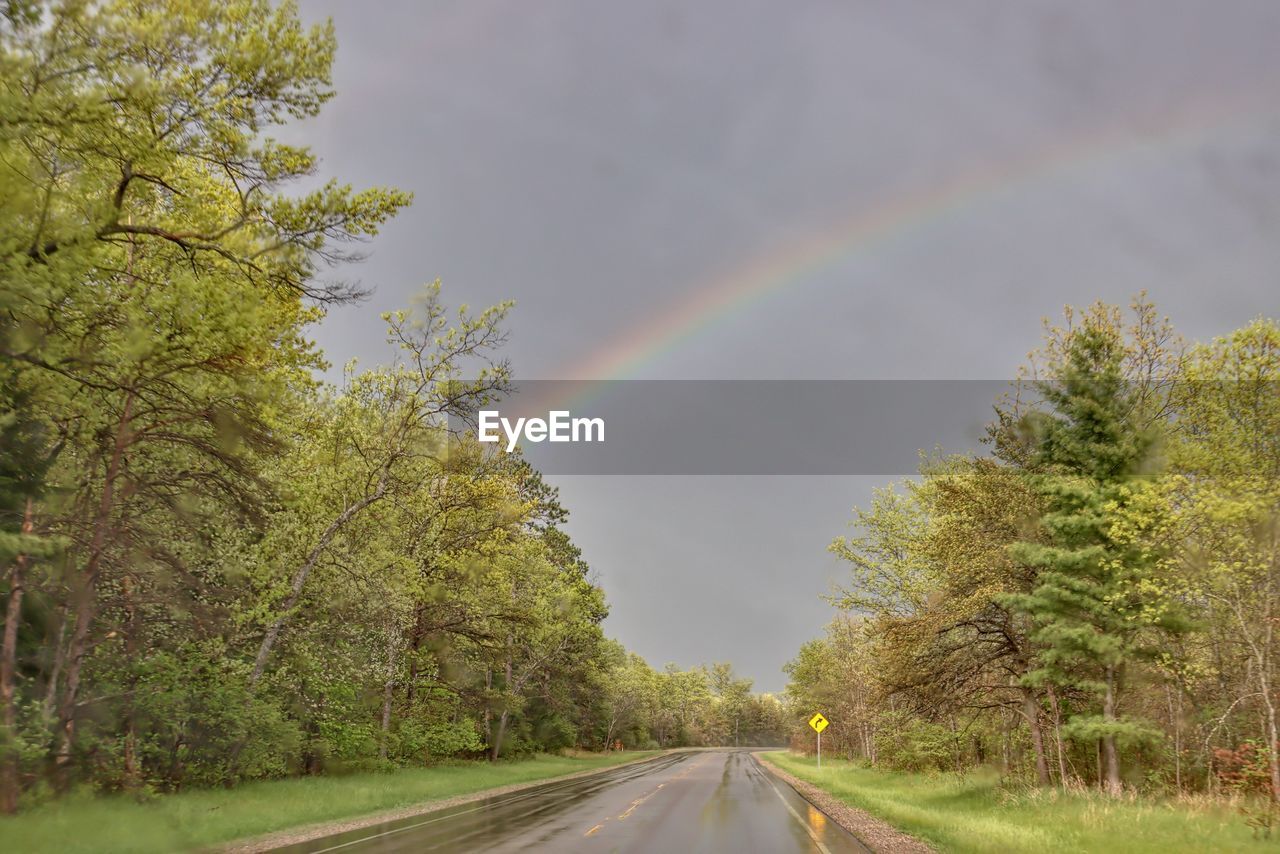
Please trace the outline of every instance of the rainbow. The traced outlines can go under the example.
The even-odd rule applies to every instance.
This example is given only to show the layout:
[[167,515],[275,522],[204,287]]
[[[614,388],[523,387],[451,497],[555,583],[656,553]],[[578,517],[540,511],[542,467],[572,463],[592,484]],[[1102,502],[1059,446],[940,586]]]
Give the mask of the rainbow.
[[654,360],[773,295],[802,285],[816,274],[854,256],[903,237],[1005,192],[1031,189],[1050,179],[1104,165],[1125,157],[1144,156],[1166,148],[1194,144],[1236,122],[1261,115],[1265,104],[1261,99],[1244,98],[1188,107],[1136,131],[1132,125],[1105,128],[1052,144],[996,165],[980,168],[936,186],[890,198],[852,214],[821,232],[762,255],[689,289],[687,295],[592,353],[561,368],[556,378],[586,382],[632,378]]

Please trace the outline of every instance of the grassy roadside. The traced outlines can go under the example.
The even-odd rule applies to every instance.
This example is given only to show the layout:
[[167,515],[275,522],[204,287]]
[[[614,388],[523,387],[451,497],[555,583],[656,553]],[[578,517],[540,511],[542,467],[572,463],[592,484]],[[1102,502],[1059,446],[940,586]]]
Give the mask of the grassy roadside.
[[142,804],[125,797],[71,797],[0,820],[0,850],[19,852],[170,852],[223,844],[239,839],[321,822],[340,820],[509,785],[538,781],[620,764],[653,755],[656,751],[577,756],[541,756],[527,760],[493,763],[464,763],[335,777],[314,777],[249,783],[233,789],[197,790],[164,796]]
[[1276,840],[1254,839],[1242,815],[1224,804],[1203,800],[1112,799],[1089,793],[1030,792],[1019,794],[1001,789],[994,778],[985,776],[917,775],[874,770],[839,760],[825,760],[819,772],[813,759],[779,751],[766,757],[789,773],[948,852],[1140,852],[1222,852],[1275,850]]

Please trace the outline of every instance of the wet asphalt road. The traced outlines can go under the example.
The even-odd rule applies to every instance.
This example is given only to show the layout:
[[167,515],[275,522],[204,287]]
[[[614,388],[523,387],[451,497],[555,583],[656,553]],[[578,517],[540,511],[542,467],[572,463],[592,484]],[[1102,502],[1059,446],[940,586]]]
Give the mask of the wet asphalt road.
[[324,838],[277,850],[291,852],[474,852],[700,852],[745,852],[844,854],[869,850],[775,777],[746,751],[710,751],[675,754],[573,780],[548,784],[431,813]]

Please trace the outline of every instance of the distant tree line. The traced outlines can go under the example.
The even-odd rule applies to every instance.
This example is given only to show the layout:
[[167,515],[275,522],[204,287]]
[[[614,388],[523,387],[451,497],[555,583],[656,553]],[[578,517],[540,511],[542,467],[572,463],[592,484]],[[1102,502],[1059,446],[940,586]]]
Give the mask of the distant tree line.
[[805,712],[821,708],[832,721],[825,743],[850,756],[891,768],[963,770],[981,763],[1042,786],[1086,784],[1104,789],[1239,790],[1280,798],[1280,636],[1280,324],[1262,318],[1207,344],[1186,345],[1144,296],[1128,312],[1102,304],[1067,313],[1064,326],[1046,326],[1044,343],[995,409],[984,456],[930,456],[914,478],[878,491],[869,507],[855,510],[855,533],[830,547],[851,568],[851,579],[832,599],[841,611],[822,637],[805,645],[789,666],[794,737]]

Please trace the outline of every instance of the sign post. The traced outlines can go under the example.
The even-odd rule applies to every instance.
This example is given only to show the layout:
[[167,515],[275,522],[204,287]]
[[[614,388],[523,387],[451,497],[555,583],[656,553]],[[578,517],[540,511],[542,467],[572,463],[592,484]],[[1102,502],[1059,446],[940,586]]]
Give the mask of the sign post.
[[820,713],[815,713],[808,723],[811,728],[817,733],[817,767],[820,771],[821,765],[821,735],[823,730],[829,725],[829,721]]

